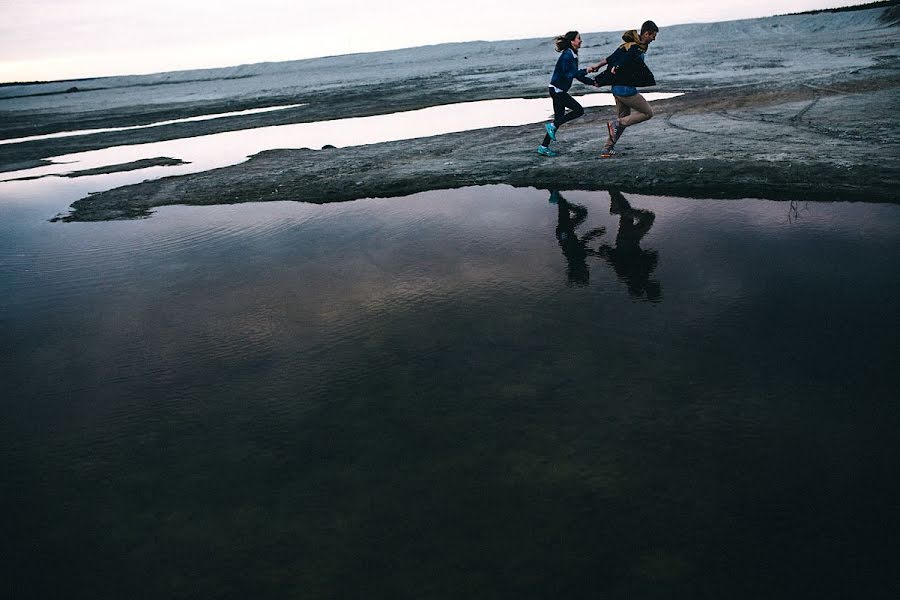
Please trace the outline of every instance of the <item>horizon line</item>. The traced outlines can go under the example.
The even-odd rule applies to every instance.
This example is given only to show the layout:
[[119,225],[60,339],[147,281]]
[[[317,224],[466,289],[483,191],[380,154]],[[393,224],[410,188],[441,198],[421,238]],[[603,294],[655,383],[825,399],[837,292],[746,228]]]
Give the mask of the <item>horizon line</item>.
[[[127,77],[141,77],[145,76],[238,68],[246,66],[297,62],[363,55],[379,54],[424,48],[464,44],[524,41],[543,39],[543,36],[486,39],[476,39],[440,42],[415,46],[404,46],[374,50],[310,56],[301,56],[296,58],[264,60],[243,63],[203,66],[171,70],[153,70],[84,76],[56,79],[21,81],[0,81],[0,87],[24,86],[86,81],[100,79]],[[777,14],[759,17],[750,17],[720,21],[688,21],[665,25],[666,28],[686,26],[758,20],[775,18],[866,10],[900,4],[900,0],[879,0],[869,3],[832,8],[814,9],[799,12]],[[616,29],[585,32],[587,34],[604,34],[615,33]],[[556,35],[550,35],[545,39],[552,40]]]

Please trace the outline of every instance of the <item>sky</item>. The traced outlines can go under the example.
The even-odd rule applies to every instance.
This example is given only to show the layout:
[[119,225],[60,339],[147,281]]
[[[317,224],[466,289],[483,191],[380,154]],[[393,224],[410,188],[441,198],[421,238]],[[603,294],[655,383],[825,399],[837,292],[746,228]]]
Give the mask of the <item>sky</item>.
[[573,29],[585,32],[615,31],[639,27],[643,20],[652,19],[662,28],[675,24],[732,20],[865,3],[869,0],[632,0],[621,2],[589,0],[179,0],[0,0],[0,82],[57,80],[114,75],[141,74],[365,52],[471,40],[503,40],[554,36]]

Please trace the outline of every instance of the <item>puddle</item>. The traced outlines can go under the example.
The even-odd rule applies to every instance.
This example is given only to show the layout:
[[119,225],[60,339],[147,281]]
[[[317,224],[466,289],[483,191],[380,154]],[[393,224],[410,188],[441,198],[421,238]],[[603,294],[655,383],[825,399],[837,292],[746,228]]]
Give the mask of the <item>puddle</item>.
[[[320,149],[325,146],[346,147],[432,136],[498,126],[514,126],[540,122],[548,118],[552,106],[548,98],[532,99],[505,99],[452,104],[390,114],[248,129],[144,144],[118,146],[92,151],[49,157],[55,164],[3,174],[1,182],[15,179],[41,177],[160,157],[179,159],[189,164],[152,171],[152,176],[175,175],[198,172],[240,163],[250,156],[266,150],[285,148],[303,148]],[[584,107],[614,105],[613,97],[605,92],[576,97]],[[647,93],[646,97],[651,101],[681,95],[677,93]],[[136,183],[148,178],[149,171],[135,171],[130,182]],[[102,186],[102,175],[94,179],[94,185]],[[94,192],[109,188],[98,187]]]
[[[56,226],[27,204],[0,203],[0,382],[0,454],[14,517],[3,534],[12,548],[41,548],[66,582],[100,571],[128,573],[126,586],[146,575],[148,597],[170,597],[168,583],[191,573],[189,596],[232,597],[235,589],[264,589],[287,572],[299,589],[340,590],[346,572],[367,583],[391,573],[378,596],[403,597],[393,586],[428,571],[410,598],[458,584],[458,572],[501,573],[528,583],[548,570],[571,573],[575,584],[546,597],[594,597],[599,563],[622,590],[630,590],[634,568],[685,565],[682,597],[696,597],[696,574],[713,579],[709,589],[732,589],[735,579],[752,579],[773,552],[794,590],[832,570],[846,569],[847,544],[862,544],[876,557],[892,557],[896,538],[881,533],[895,511],[888,499],[900,494],[891,457],[899,455],[896,353],[900,205],[828,202],[798,206],[762,200],[721,201],[488,186],[322,205],[283,202],[207,207],[163,207],[151,219]],[[24,561],[20,569],[32,581],[42,581],[48,561]],[[787,522],[815,532],[815,553],[798,562],[809,541]],[[462,596],[480,596],[480,580]]]

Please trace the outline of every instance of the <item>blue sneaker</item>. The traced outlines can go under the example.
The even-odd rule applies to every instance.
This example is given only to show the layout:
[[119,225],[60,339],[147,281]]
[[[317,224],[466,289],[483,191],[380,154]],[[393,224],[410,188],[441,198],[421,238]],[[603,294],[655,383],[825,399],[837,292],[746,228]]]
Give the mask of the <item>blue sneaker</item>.
[[558,155],[556,152],[545,146],[540,145],[537,150],[538,154],[550,157],[554,157]]
[[557,141],[556,135],[555,135],[557,128],[553,123],[548,123],[544,126],[549,136],[553,141]]

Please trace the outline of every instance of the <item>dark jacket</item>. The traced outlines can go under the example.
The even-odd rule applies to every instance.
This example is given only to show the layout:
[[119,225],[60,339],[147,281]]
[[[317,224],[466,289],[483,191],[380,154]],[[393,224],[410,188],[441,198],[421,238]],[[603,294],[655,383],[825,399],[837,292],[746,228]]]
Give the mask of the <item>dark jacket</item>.
[[588,85],[594,85],[594,80],[586,76],[586,69],[579,69],[577,55],[568,47],[567,49],[562,51],[558,60],[551,78],[550,84],[559,89],[568,92],[575,78]]
[[[637,45],[632,45],[627,51],[621,46],[611,55],[607,59],[607,70],[596,77],[597,85],[622,85],[636,87],[647,87],[656,85],[654,76],[643,60],[642,52]],[[611,71],[613,67],[618,67],[614,75]]]

